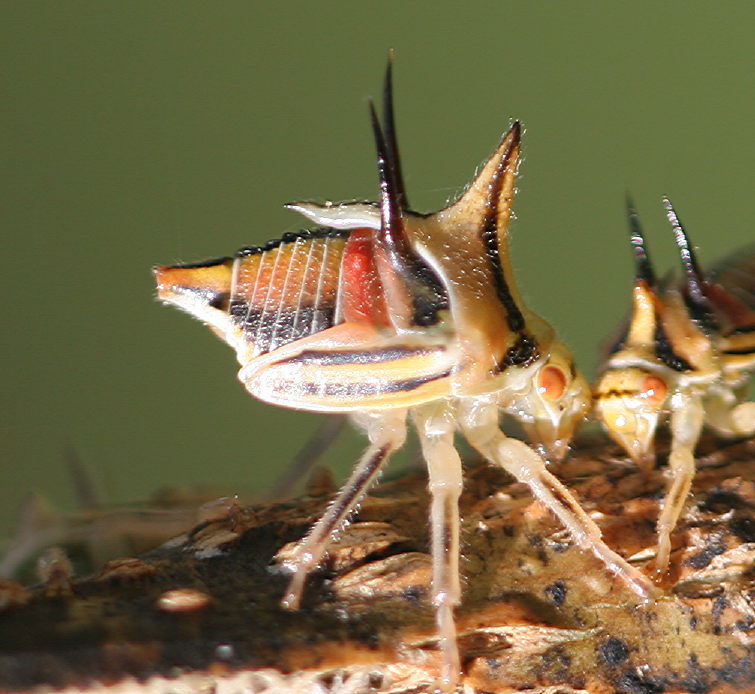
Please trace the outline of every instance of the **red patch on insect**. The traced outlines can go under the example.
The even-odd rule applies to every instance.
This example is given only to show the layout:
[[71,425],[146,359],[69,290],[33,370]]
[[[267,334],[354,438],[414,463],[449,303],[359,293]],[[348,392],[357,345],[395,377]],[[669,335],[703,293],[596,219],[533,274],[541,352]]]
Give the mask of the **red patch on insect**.
[[375,231],[368,229],[357,229],[351,233],[344,252],[343,267],[343,317],[348,322],[366,322],[372,325],[381,326],[390,325],[381,283],[375,262],[373,237]]

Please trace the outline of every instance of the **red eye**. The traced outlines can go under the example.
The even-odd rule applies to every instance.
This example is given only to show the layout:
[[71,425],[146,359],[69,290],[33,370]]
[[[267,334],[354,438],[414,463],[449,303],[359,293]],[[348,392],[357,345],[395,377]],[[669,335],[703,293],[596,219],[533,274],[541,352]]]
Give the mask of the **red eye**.
[[539,379],[538,392],[546,399],[550,401],[555,401],[561,398],[565,391],[567,382],[565,374],[560,368],[551,365],[543,367],[539,374]]
[[659,403],[663,401],[667,394],[667,387],[664,381],[660,378],[656,376],[650,375],[644,379],[642,387],[642,396],[650,401],[654,403]]

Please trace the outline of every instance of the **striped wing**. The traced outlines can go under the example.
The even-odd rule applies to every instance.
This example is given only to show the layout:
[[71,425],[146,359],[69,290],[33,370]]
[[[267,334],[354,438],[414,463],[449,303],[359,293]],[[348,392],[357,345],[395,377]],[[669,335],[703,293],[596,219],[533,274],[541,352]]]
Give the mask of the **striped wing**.
[[289,237],[263,248],[246,249],[238,254],[233,263],[228,311],[232,321],[241,333],[243,340],[252,348],[249,356],[255,357],[294,341],[332,327],[340,320],[337,313],[341,265],[347,241],[347,233],[329,229]]
[[447,393],[446,381],[456,362],[442,328],[432,334],[425,330],[399,335],[393,326],[375,256],[372,229],[338,230],[329,228],[286,235],[281,240],[240,251],[235,256],[205,263],[157,268],[159,297],[199,317],[235,348],[242,367],[240,377],[249,391],[259,399],[287,406],[322,411],[347,410],[369,407],[395,407],[427,400]]
[[363,322],[382,328],[389,326],[383,290],[375,265],[371,229],[359,229],[348,231],[326,228],[286,235],[261,247],[244,248],[234,256],[200,263],[161,267],[156,270],[159,298],[180,307],[207,323],[238,351],[240,360],[244,363],[288,344],[314,335],[347,321]]

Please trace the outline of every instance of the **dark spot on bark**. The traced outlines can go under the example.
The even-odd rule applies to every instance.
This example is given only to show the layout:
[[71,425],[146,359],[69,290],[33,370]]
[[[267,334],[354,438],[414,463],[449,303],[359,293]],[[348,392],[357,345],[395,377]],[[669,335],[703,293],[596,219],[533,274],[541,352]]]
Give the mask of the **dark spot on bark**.
[[322,675],[318,678],[320,683],[324,686],[326,690],[331,689],[335,682],[335,673],[329,673]]
[[707,496],[705,501],[701,506],[702,510],[718,513],[724,513],[732,509],[742,509],[748,506],[747,502],[734,492],[726,490],[714,489]]
[[548,556],[545,550],[543,538],[539,535],[528,535],[528,541],[531,546],[536,549],[536,553],[539,560],[546,566],[548,565]]
[[706,567],[712,560],[716,556],[722,554],[725,550],[724,544],[718,539],[713,539],[704,549],[688,558],[685,563],[688,565],[698,569]]
[[554,541],[550,541],[549,546],[553,552],[558,553],[562,553],[566,551],[571,547],[572,547],[572,543],[568,541],[562,542]]
[[608,664],[613,666],[618,665],[626,660],[629,654],[629,649],[625,641],[616,637],[610,637],[598,647],[604,661]]
[[751,685],[755,678],[755,662],[750,656],[727,663],[725,667],[721,669],[715,669],[716,674],[720,681],[725,682],[732,685],[739,684]]
[[558,607],[564,603],[568,591],[567,587],[563,581],[559,580],[545,587],[544,591],[545,593],[553,604]]
[[736,519],[730,524],[731,531],[740,539],[744,542],[750,543],[755,542],[755,519],[747,517],[744,518]]
[[698,599],[713,598],[723,593],[725,589],[721,586],[713,586],[703,583],[698,583],[694,584],[690,584],[677,591],[677,594],[687,599]]
[[649,677],[645,677],[634,672],[626,672],[620,679],[617,684],[620,692],[624,692],[627,694],[661,694],[665,691],[665,687],[661,683],[654,679]]
[[500,666],[500,661],[497,659],[493,657],[487,657],[486,659],[486,663],[489,668],[493,670],[497,670]]
[[712,630],[714,635],[719,635],[721,632],[721,626],[720,622],[722,615],[728,604],[728,602],[725,597],[718,597],[713,602],[711,613],[713,624],[713,628]]
[[695,653],[690,653],[688,660],[688,666],[687,675],[683,681],[686,688],[690,694],[705,694],[710,690],[711,686],[708,680],[708,676],[704,670],[700,665]]
[[410,586],[403,591],[403,597],[409,602],[415,605],[419,603],[423,591],[419,587],[415,586]]
[[567,650],[562,646],[558,646],[553,649],[553,653],[554,661],[565,668],[570,668],[572,661],[571,657]]

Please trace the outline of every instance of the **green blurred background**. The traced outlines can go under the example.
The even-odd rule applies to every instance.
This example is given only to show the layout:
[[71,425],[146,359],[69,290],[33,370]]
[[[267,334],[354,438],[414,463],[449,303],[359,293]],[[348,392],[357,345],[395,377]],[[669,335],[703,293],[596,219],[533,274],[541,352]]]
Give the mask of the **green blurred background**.
[[[262,489],[279,473],[319,419],[255,402],[237,382],[234,354],[195,320],[155,303],[150,266],[220,256],[301,227],[304,222],[280,206],[285,200],[375,198],[376,173],[365,99],[379,95],[387,48],[396,48],[396,97],[404,166],[412,203],[419,210],[437,209],[462,188],[513,117],[526,124],[525,159],[516,208],[513,254],[521,286],[531,305],[557,325],[592,377],[597,346],[626,310],[631,272],[623,208],[625,190],[633,192],[662,270],[674,262],[673,246],[658,198],[669,193],[704,259],[710,260],[753,238],[752,182],[755,62],[752,43],[755,4],[739,2],[467,3],[149,2],[3,2],[1,7],[3,227],[2,456],[0,472],[0,534],[8,531],[25,493],[36,489],[64,507],[73,503],[65,450],[73,447],[105,499],[114,503],[145,498],[160,486],[210,482],[239,490]],[[342,466],[361,447],[354,435],[337,449]]]

